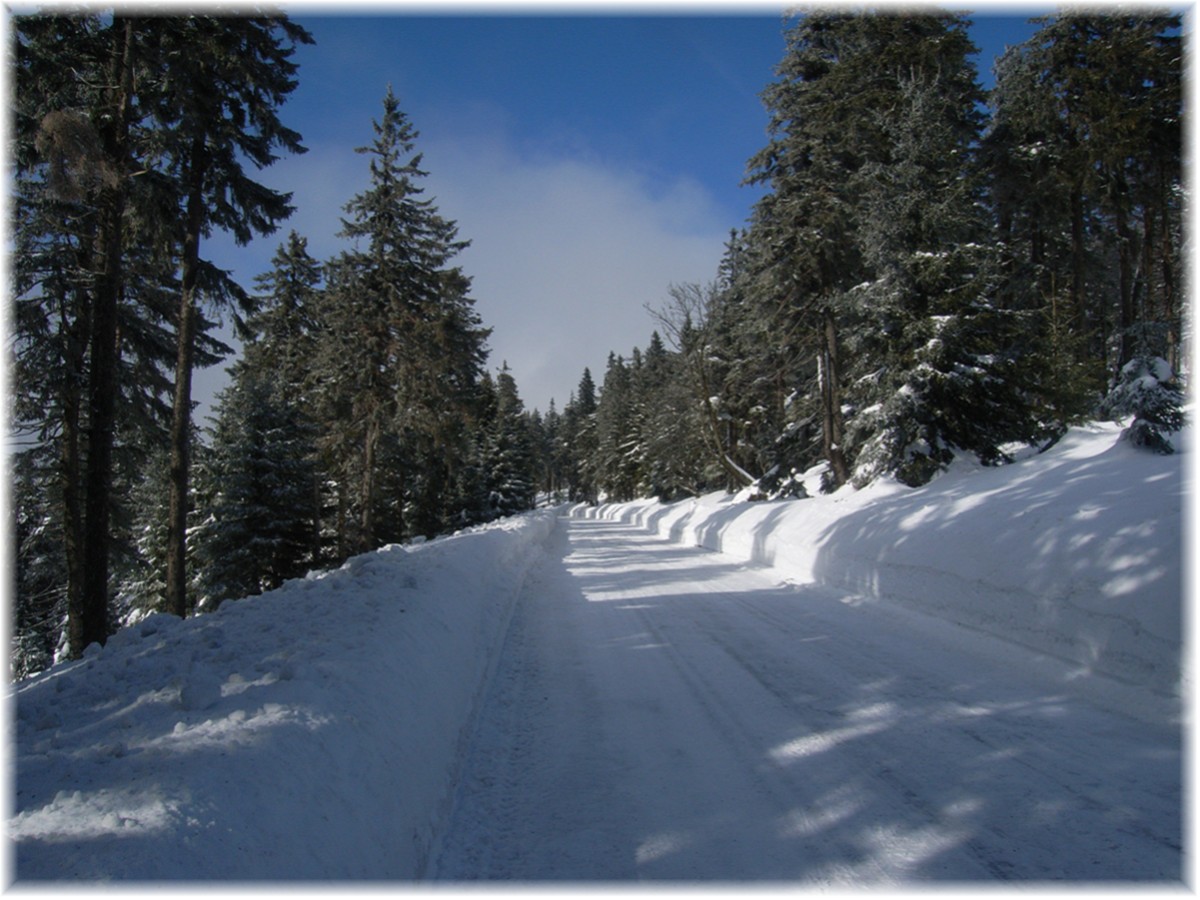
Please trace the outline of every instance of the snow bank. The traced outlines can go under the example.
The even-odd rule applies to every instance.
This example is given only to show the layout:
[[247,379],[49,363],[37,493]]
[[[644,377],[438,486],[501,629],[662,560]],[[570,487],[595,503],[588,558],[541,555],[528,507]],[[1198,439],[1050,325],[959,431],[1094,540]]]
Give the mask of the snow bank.
[[1120,439],[1120,425],[1096,424],[1073,430],[1051,450],[996,469],[961,460],[923,489],[911,489],[889,480],[858,491],[847,487],[832,495],[818,495],[803,500],[751,503],[720,494],[668,505],[652,501],[573,509],[572,514],[636,522],[672,539],[720,551],[741,560],[774,567],[786,580],[827,585],[860,599],[893,602],[1012,641],[1072,664],[1071,679],[1084,683],[1098,673],[1172,699],[1181,693],[1183,495],[1187,430],[1178,436],[1182,453],[1166,457],[1141,451]]
[[60,665],[15,686],[15,816],[9,821],[18,879],[410,879],[421,875],[450,799],[465,743],[522,581],[554,528],[555,512],[542,511],[417,546],[392,546],[351,559],[339,569],[309,575],[259,597],[225,604],[215,614],[186,620],[159,614],[116,634],[104,649],[93,646],[83,660]]

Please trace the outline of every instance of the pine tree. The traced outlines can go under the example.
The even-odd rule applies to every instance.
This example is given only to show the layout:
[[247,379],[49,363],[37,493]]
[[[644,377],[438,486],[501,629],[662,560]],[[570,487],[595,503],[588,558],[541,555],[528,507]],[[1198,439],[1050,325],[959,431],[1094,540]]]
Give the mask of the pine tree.
[[633,387],[631,374],[622,357],[610,353],[602,389],[595,413],[596,440],[593,456],[586,462],[598,491],[612,501],[623,502],[634,498],[639,476],[639,468],[636,452],[638,437],[635,431]]
[[[381,534],[426,534],[450,526],[457,467],[464,464],[467,449],[466,426],[484,357],[486,336],[468,295],[470,281],[449,262],[468,244],[457,239],[457,225],[441,217],[430,200],[423,199],[421,155],[414,152],[417,134],[389,87],[381,120],[374,123],[375,142],[357,151],[370,156],[371,187],[348,202],[342,235],[356,244],[327,266],[329,283],[321,301],[313,377],[324,450],[348,510],[357,518],[357,528],[341,542],[359,552],[376,545]],[[389,453],[394,484],[381,496],[382,451]],[[389,521],[377,521],[377,515],[387,510]]]
[[318,296],[323,278],[323,266],[307,253],[307,240],[292,230],[284,244],[279,246],[272,260],[272,269],[258,276],[255,283],[259,291],[256,301],[256,312],[246,320],[246,329],[249,334],[245,358],[264,371],[273,372],[282,398],[293,403],[301,403],[305,397],[306,384],[311,366],[311,356],[316,340]]
[[317,512],[314,490],[315,428],[280,392],[271,371],[243,365],[236,369],[232,385],[221,394],[208,462],[202,477],[212,496],[204,509],[205,519],[195,531],[205,611],[213,609],[224,599],[243,597],[277,587],[287,579],[298,577],[314,565],[313,536]]
[[589,463],[595,456],[597,444],[595,415],[597,409],[596,388],[589,368],[585,368],[577,388],[564,409],[561,431],[569,499],[573,502],[597,503],[598,491]]
[[1179,18],[1152,10],[1135,14],[1067,13],[1039,20],[1043,27],[1029,41],[1011,50],[999,61],[991,127],[985,145],[1006,266],[1006,302],[1039,310],[1048,330],[1071,335],[1071,340],[1056,339],[1040,351],[1057,381],[1046,387],[1064,421],[1094,412],[1107,380],[1114,382],[1151,330],[1157,335],[1153,355],[1169,357],[1177,369],[1181,319],[1177,278],[1180,242],[1181,98]]
[[1135,445],[1166,455],[1174,453],[1174,447],[1167,435],[1180,429],[1184,423],[1183,407],[1185,398],[1174,373],[1166,359],[1138,354],[1123,367],[1118,381],[1106,398],[1102,407],[1103,414],[1116,419],[1132,416],[1132,421],[1122,436]]
[[773,142],[753,160],[754,178],[774,188],[758,206],[752,230],[750,294],[780,303],[777,327],[793,333],[800,346],[814,348],[816,385],[817,409],[830,488],[851,478],[860,485],[887,471],[913,485],[925,482],[963,448],[989,461],[1001,458],[1000,444],[1039,435],[1018,375],[1028,352],[1029,320],[1000,309],[993,295],[995,262],[987,243],[979,171],[973,157],[983,124],[965,17],[946,14],[825,13],[806,15],[789,34],[789,52],[779,70],[782,77],[765,95],[773,114]]
[[546,413],[542,415],[535,409],[533,414],[534,436],[534,455],[536,463],[538,489],[547,495],[554,504],[566,498],[562,494],[564,483],[564,474],[560,464],[560,457],[557,451],[562,425],[562,418],[552,397]]
[[14,592],[11,606],[10,673],[15,681],[46,669],[55,662],[67,614],[67,574],[61,536],[62,525],[57,520],[63,508],[51,493],[56,481],[52,475],[38,469],[54,465],[50,452],[41,447],[12,455],[12,518],[11,524]]
[[1030,318],[998,309],[991,291],[993,256],[985,240],[987,224],[981,214],[980,178],[971,158],[979,136],[979,95],[967,57],[968,45],[960,42],[960,53],[929,74],[901,83],[903,103],[885,131],[891,142],[890,159],[869,163],[861,172],[866,197],[859,235],[864,259],[876,279],[848,295],[859,304],[860,326],[855,347],[879,362],[871,378],[858,381],[851,396],[863,413],[850,426],[850,444],[862,446],[853,479],[860,485],[887,471],[910,485],[921,485],[949,463],[958,450],[973,451],[986,463],[1002,460],[1001,444],[1044,436],[1019,390],[1019,374],[1030,339]]
[[54,493],[63,513],[52,518],[59,532],[66,578],[70,654],[77,655],[91,642],[104,642],[110,629],[109,573],[123,494],[115,488],[121,472],[135,466],[140,447],[155,431],[163,380],[157,368],[161,356],[162,310],[155,305],[161,286],[170,283],[152,233],[155,214],[151,196],[155,178],[145,167],[155,137],[134,97],[134,84],[147,73],[148,39],[135,20],[119,14],[109,18],[80,14],[22,16],[17,21],[16,121],[17,201],[16,321],[18,418],[52,444],[58,457]]
[[181,616],[187,613],[186,539],[191,419],[191,388],[200,298],[239,305],[248,312],[251,298],[222,272],[201,259],[201,238],[215,227],[228,230],[241,245],[257,234],[270,234],[291,211],[290,196],[255,183],[244,170],[245,160],[260,170],[276,160],[276,148],[295,153],[303,152],[299,134],[283,126],[276,111],[295,87],[296,64],[290,60],[298,43],[313,43],[310,35],[283,15],[226,17],[204,16],[153,20],[158,24],[161,78],[149,100],[166,136],[166,146],[177,180],[181,225],[177,236],[181,282],[171,438],[171,516],[167,582],[169,610]]
[[533,450],[528,420],[518,393],[516,382],[505,362],[496,378],[494,413],[487,430],[485,466],[490,518],[508,516],[534,507],[536,496]]
[[643,471],[639,492],[645,496],[655,496],[667,502],[698,493],[707,485],[703,473],[706,455],[702,433],[704,427],[682,357],[667,350],[659,333],[654,331],[643,358],[642,376],[639,390],[644,420],[643,433]]

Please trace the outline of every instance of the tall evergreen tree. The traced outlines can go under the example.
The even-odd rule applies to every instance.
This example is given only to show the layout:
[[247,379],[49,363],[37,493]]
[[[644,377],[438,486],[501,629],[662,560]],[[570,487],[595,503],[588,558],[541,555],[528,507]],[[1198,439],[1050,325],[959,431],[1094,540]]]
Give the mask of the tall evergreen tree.
[[[135,20],[118,14],[110,18],[84,14],[20,16],[16,23],[16,276],[17,418],[57,446],[56,498],[63,510],[53,520],[59,529],[65,569],[70,653],[77,656],[88,643],[105,641],[109,630],[109,569],[120,494],[114,487],[125,451],[143,442],[157,412],[156,399],[164,384],[159,371],[162,308],[154,305],[168,279],[156,241],[151,188],[156,181],[145,169],[155,138],[134,95],[134,87],[149,71],[148,37]],[[119,447],[121,433],[132,439]]]
[[1066,417],[1092,414],[1106,385],[1115,383],[1123,366],[1137,355],[1165,356],[1177,370],[1181,323],[1178,284],[1181,184],[1181,64],[1179,18],[1157,10],[1134,13],[1069,12],[1040,20],[1042,27],[1027,43],[1011,49],[998,63],[991,126],[985,143],[993,198],[1005,259],[1007,301],[1037,309],[1052,340],[1043,351],[1056,393],[1053,400]]
[[806,14],[791,32],[780,81],[766,91],[774,139],[752,162],[755,180],[769,183],[774,191],[759,204],[753,228],[759,251],[758,291],[785,299],[788,316],[799,323],[816,349],[822,454],[829,464],[829,487],[840,486],[854,473],[859,484],[886,470],[911,483],[922,483],[948,462],[956,448],[973,450],[986,459],[997,458],[999,443],[1035,434],[1013,380],[1022,346],[1022,321],[1002,316],[989,295],[989,257],[974,150],[980,137],[982,95],[976,83],[965,17],[940,13],[837,13]]
[[704,474],[711,457],[707,452],[703,435],[705,426],[700,406],[696,401],[687,368],[681,355],[667,350],[656,330],[645,353],[643,372],[643,401],[645,411],[643,493],[669,502],[698,493],[712,485]]
[[285,399],[296,404],[304,400],[306,383],[311,367],[311,356],[316,340],[318,297],[323,279],[323,266],[307,252],[307,240],[293,230],[272,258],[272,268],[257,277],[256,311],[245,323],[249,336],[245,356],[247,363],[275,375],[276,382]]
[[596,441],[593,456],[587,461],[596,487],[612,501],[621,502],[633,499],[639,478],[639,465],[636,456],[638,437],[635,431],[635,403],[631,373],[621,356],[610,353],[602,389],[595,416]]
[[589,368],[585,368],[577,388],[564,408],[561,432],[561,441],[565,457],[568,497],[573,502],[595,503],[599,497],[591,469],[590,461],[594,457],[597,444],[595,415],[597,408],[596,387]]
[[[324,445],[349,508],[357,515],[357,529],[348,542],[358,551],[373,547],[381,532],[423,534],[448,524],[455,469],[465,456],[465,427],[484,356],[486,336],[468,294],[469,280],[450,262],[467,244],[457,239],[457,225],[441,216],[430,200],[423,198],[421,155],[414,152],[417,134],[389,87],[381,120],[374,123],[375,142],[357,151],[370,156],[370,187],[347,203],[342,234],[356,244],[328,266],[329,285],[322,300],[315,373]],[[399,481],[393,488],[405,496],[387,505],[396,521],[380,524],[380,452],[390,442]]]
[[281,15],[224,17],[194,16],[159,20],[162,77],[152,103],[165,135],[166,149],[178,187],[181,223],[177,237],[181,283],[171,445],[171,515],[167,582],[168,608],[177,615],[186,615],[186,548],[191,408],[191,385],[200,298],[236,303],[248,311],[251,298],[225,274],[200,258],[201,239],[215,227],[229,231],[240,245],[249,242],[255,234],[270,234],[291,212],[290,195],[268,189],[248,177],[245,161],[262,170],[277,159],[276,151],[303,152],[299,134],[281,124],[277,110],[296,86],[296,65],[291,59],[298,43],[312,43],[310,34]]
[[486,439],[486,471],[490,518],[511,515],[534,507],[536,496],[532,435],[515,380],[505,363],[496,377],[493,416]]

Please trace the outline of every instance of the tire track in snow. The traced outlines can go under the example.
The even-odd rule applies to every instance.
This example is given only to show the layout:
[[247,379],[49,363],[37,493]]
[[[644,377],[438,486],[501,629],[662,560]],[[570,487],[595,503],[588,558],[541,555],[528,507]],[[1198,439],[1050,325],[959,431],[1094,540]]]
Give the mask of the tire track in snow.
[[1020,668],[1021,652],[964,629],[945,628],[874,605],[850,605],[827,590],[785,588],[716,554],[675,546],[629,526],[594,520],[565,520],[558,546],[519,599],[487,704],[477,729],[436,875],[446,880],[783,880],[817,885],[1010,879],[1180,879],[1179,729],[1150,727],[1088,706]]

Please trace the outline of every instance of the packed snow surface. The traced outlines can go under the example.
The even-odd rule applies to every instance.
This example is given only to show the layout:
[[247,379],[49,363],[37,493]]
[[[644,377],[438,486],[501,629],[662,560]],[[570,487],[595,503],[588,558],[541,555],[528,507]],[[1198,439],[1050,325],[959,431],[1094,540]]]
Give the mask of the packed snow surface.
[[387,548],[193,620],[156,616],[120,632],[103,648],[15,685],[14,813],[9,820],[18,884],[48,880],[565,880],[781,881],[814,887],[996,881],[1179,882],[1184,876],[1182,793],[1182,455],[1163,458],[1127,447],[1111,425],[1077,429],[1050,451],[995,470],[960,464],[922,490],[889,483],[800,501],[760,503],[713,496],[671,505],[647,502],[536,513],[417,546]]
[[8,828],[16,844],[16,879],[410,879],[423,874],[437,826],[447,813],[458,761],[521,582],[553,527],[554,513],[541,511],[489,528],[410,547],[391,546],[252,599],[224,603],[215,614],[184,620],[158,614],[116,634],[103,649],[16,685],[16,813]]

